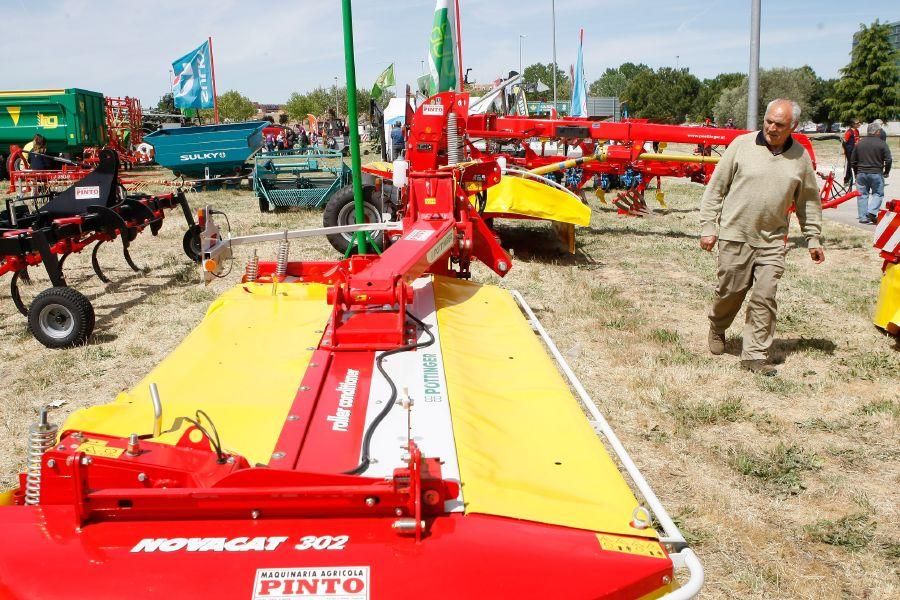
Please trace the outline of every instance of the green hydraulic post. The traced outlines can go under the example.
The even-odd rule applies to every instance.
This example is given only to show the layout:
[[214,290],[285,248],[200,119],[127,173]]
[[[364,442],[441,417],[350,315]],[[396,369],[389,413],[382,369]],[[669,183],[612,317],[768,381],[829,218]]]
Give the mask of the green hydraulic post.
[[[354,196],[355,218],[357,224],[365,223],[365,216],[361,178],[361,167],[356,94],[355,65],[353,39],[351,0],[342,0],[343,25],[346,72],[346,81],[348,112],[348,126],[350,138],[352,181]],[[353,235],[359,254],[367,253],[365,232],[358,231]]]

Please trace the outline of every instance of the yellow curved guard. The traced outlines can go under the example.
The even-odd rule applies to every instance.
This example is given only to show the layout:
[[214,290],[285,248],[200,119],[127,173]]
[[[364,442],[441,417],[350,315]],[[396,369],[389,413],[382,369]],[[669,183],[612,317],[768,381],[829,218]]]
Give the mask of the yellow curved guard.
[[500,288],[435,277],[435,295],[440,336],[466,513],[483,513],[602,532],[656,538],[656,531],[634,529],[630,524],[637,501],[541,343],[510,295]]
[[499,184],[488,188],[487,203],[484,213],[495,213],[516,214],[541,219],[583,226],[590,225],[591,208],[572,195],[537,181],[504,175]]
[[875,308],[874,325],[896,336],[900,336],[900,264],[889,264],[886,269],[881,282],[878,300]]
[[[251,464],[268,462],[312,353],[308,348],[316,346],[332,309],[325,301],[326,286],[315,284],[278,286],[275,298],[270,284],[245,284],[231,289],[213,302],[203,320],[176,349],[131,390],[120,394],[114,402],[76,411],[62,428],[120,436],[151,433],[153,413],[149,390],[150,383],[156,383],[162,400],[164,432],[178,416],[194,416],[196,409],[203,409],[214,422],[226,450],[246,457]],[[182,431],[165,434],[153,441],[174,444],[181,437]]]

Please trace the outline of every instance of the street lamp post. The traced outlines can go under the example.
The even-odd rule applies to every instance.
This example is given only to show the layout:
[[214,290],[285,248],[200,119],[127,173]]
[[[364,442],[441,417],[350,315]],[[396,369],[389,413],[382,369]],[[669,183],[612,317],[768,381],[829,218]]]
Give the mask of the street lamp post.
[[524,75],[523,70],[523,45],[524,47],[523,41],[527,36],[524,34],[519,34],[519,73]]

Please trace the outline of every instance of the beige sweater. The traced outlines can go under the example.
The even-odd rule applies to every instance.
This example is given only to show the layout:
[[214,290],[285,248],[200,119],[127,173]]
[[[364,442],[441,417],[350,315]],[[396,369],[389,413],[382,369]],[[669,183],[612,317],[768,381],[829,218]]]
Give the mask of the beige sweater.
[[765,144],[758,144],[758,131],[738,136],[725,151],[713,174],[702,198],[700,210],[701,236],[717,236],[723,240],[743,242],[753,247],[774,247],[783,245],[788,232],[789,216],[788,210],[793,205],[809,248],[820,247],[822,212],[815,172],[806,150],[796,140],[781,154],[773,155]]

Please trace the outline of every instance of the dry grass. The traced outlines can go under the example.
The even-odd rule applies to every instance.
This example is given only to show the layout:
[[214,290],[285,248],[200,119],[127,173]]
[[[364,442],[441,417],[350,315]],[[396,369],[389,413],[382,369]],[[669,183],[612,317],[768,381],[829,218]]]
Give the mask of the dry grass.
[[[828,260],[815,267],[801,248],[791,251],[779,294],[779,327],[773,356],[782,363],[778,379],[746,374],[737,365],[741,329],[730,330],[726,356],[712,358],[706,350],[706,312],[713,287],[715,258],[696,247],[697,205],[701,189],[688,183],[666,183],[668,209],[643,219],[619,217],[608,207],[595,205],[591,228],[579,229],[577,254],[569,257],[554,250],[549,226],[539,223],[498,223],[506,245],[515,251],[515,267],[503,281],[478,268],[476,279],[522,290],[703,560],[708,575],[703,598],[892,598],[900,595],[897,542],[900,450],[897,443],[900,356],[869,322],[881,271],[866,232],[831,223],[825,225]],[[57,421],[77,407],[108,401],[160,361],[199,320],[210,300],[236,279],[236,274],[206,290],[198,287],[195,272],[180,251],[181,226],[173,214],[157,239],[141,237],[132,248],[137,262],[151,269],[134,275],[110,247],[100,252],[114,283],[102,286],[92,274],[87,257],[73,256],[66,264],[70,282],[94,300],[98,315],[97,333],[88,347],[49,352],[31,339],[4,292],[0,329],[0,428],[6,440],[0,459],[0,486],[10,486],[23,464],[25,434],[38,406],[54,399],[68,400]],[[237,233],[318,225],[321,213],[302,211],[260,216],[250,192],[208,192],[191,200],[194,207],[207,202],[227,211]],[[293,257],[334,257],[324,240],[292,244]]]

